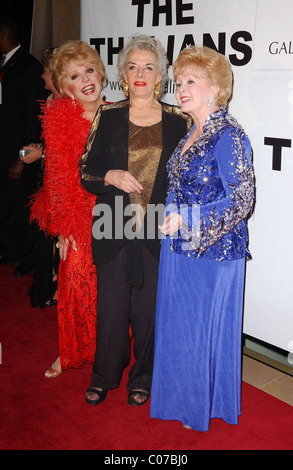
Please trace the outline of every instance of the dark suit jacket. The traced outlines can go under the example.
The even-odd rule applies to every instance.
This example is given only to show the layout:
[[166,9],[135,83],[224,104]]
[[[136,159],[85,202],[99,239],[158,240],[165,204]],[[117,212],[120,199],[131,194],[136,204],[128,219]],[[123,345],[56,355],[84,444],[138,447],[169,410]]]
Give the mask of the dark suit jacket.
[[2,104],[0,104],[0,168],[8,168],[18,159],[18,152],[21,147],[28,144],[40,142],[41,130],[41,126],[39,118],[40,112],[40,104],[39,100],[45,100],[47,96],[44,86],[44,82],[41,76],[43,72],[43,68],[39,61],[21,46],[8,61],[0,71],[3,74],[1,82],[2,90]]
[[[118,251],[127,241],[124,233],[121,237],[121,218],[124,227],[131,217],[125,214],[125,209],[130,203],[129,195],[115,187],[104,185],[104,177],[109,170],[114,169],[128,170],[128,144],[129,122],[129,102],[125,100],[117,103],[104,105],[99,110],[96,116],[88,139],[87,150],[81,160],[81,182],[87,191],[97,195],[96,206],[93,222],[93,233],[92,242],[94,263],[98,264],[107,262],[114,258]],[[179,141],[187,133],[187,121],[178,107],[162,104],[162,151],[154,185],[149,205],[165,205],[167,190],[167,181],[166,164]],[[159,221],[155,224],[156,231],[155,235],[148,239],[147,234],[153,231],[148,232],[147,219],[148,210],[144,219],[145,223],[143,228],[144,238],[139,239],[138,243],[143,243],[155,257],[159,259],[160,243],[157,226]],[[111,214],[111,220],[112,232],[108,238],[96,239],[96,233],[104,217],[105,222],[109,227],[109,214]],[[118,228],[120,234],[114,231]]]

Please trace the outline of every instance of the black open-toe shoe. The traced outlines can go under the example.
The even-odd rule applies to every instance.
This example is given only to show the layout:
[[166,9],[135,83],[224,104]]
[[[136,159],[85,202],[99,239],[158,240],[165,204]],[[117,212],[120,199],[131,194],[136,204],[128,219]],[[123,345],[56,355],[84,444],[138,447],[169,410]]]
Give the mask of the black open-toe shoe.
[[[134,390],[133,390],[129,392],[128,399],[128,404],[134,406],[139,406],[145,404],[148,400],[150,394],[149,392]],[[144,401],[140,402],[134,399],[134,396],[137,395],[137,394],[147,398]]]
[[[97,388],[89,387],[86,393],[85,397],[85,401],[90,404],[92,405],[96,405],[99,404],[104,401],[107,395],[108,390],[99,390],[95,389]],[[93,393],[99,396],[97,397],[99,398],[91,400],[89,397],[88,399],[87,395],[88,393]]]

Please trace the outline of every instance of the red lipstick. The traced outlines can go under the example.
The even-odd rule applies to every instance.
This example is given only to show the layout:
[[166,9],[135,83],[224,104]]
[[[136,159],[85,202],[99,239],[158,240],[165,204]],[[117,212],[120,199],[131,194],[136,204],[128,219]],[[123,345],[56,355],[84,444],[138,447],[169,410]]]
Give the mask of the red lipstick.
[[139,87],[143,87],[147,85],[147,83],[142,81],[138,81],[134,82],[134,85]]

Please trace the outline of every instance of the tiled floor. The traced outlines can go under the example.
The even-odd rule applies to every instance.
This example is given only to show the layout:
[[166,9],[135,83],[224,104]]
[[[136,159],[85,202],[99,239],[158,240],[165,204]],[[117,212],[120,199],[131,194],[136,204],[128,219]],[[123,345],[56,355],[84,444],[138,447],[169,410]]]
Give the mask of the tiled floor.
[[261,390],[293,406],[293,377],[283,372],[273,368],[256,360],[245,355],[243,355],[243,360],[242,377],[244,381]]

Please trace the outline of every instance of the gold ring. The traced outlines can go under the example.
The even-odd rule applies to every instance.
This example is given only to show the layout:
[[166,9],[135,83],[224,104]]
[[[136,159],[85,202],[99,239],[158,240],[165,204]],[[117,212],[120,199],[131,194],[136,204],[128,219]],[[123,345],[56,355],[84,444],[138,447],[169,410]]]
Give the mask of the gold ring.
[[56,247],[59,249],[61,245],[60,244],[59,240],[56,244]]

